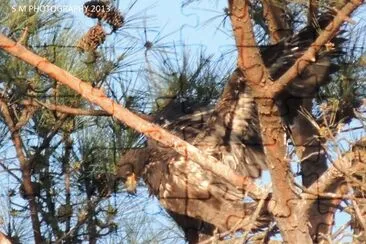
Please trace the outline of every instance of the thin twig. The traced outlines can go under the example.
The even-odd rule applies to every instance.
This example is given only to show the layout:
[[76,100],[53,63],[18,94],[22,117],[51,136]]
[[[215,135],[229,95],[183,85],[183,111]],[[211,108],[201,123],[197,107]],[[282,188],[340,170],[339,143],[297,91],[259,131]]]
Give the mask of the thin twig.
[[353,220],[349,220],[348,222],[343,225],[339,228],[338,229],[338,230],[333,233],[332,238],[334,240],[341,234],[351,225],[352,221]]
[[363,229],[364,229],[365,232],[366,230],[366,225],[365,216],[363,216],[361,212],[357,202],[353,198],[352,203],[352,204],[356,214],[356,218],[357,218],[359,223],[361,224]]
[[[247,229],[243,234],[241,238],[236,242],[239,244],[245,242],[246,239],[250,231],[253,227],[256,221],[256,220],[259,216],[260,212],[262,209],[264,205],[264,203],[268,200],[265,198],[261,198],[254,212],[251,216],[250,218],[249,225],[247,228]],[[267,187],[269,188],[266,188],[266,195],[268,195],[271,187]]]

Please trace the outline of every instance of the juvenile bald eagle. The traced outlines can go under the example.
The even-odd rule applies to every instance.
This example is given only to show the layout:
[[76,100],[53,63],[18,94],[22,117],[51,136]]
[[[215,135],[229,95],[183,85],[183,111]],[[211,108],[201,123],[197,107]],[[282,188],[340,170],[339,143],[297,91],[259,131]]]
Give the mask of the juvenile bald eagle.
[[[236,225],[245,226],[252,222],[249,217],[255,208],[255,203],[243,203],[245,193],[237,189],[218,176],[204,169],[197,164],[183,157],[170,148],[167,148],[150,139],[146,148],[138,150],[131,151],[124,155],[120,163],[119,176],[131,182],[131,176],[142,177],[147,185],[150,193],[158,198],[160,202],[183,229],[188,242],[197,242],[201,232],[200,240],[205,235],[212,235],[214,228],[224,231],[232,228]],[[155,122],[192,144],[236,170],[240,174],[257,178],[266,166],[262,143],[261,142],[257,112],[255,106],[254,100],[250,95],[250,88],[243,83],[241,72],[235,71],[216,106],[205,104],[194,104],[184,103],[174,100],[155,116]]]
[[[258,228],[269,221],[265,213],[261,212],[260,217],[254,222],[250,217],[256,206],[256,202],[248,203],[243,201],[246,194],[227,182],[219,176],[201,167],[197,164],[152,140],[148,140],[147,147],[142,149],[128,152],[123,156],[119,165],[119,175],[126,182],[133,182],[135,178],[142,177],[147,185],[150,193],[158,198],[160,202],[183,229],[187,240],[193,243],[212,235],[215,228],[220,232],[235,229],[253,229]],[[261,171],[267,167],[261,138],[256,105],[244,75],[237,69],[227,83],[224,91],[215,106],[207,104],[189,104],[189,101],[181,102],[175,99],[155,116],[154,122],[158,124],[227,165],[241,175],[257,178],[261,175]],[[273,79],[277,79],[302,55],[313,42],[318,35],[318,31],[312,26],[307,26],[297,34],[283,40],[277,44],[261,50],[262,57]],[[336,69],[330,61],[330,52],[322,51],[314,62],[291,83],[281,95],[277,98],[282,111],[286,111],[285,100],[292,97],[300,98],[293,108],[299,108],[303,101],[304,95],[313,97],[319,87],[327,82],[329,74]],[[299,116],[298,112],[290,111],[283,115],[284,119],[290,124]],[[130,185],[129,191],[134,191]]]

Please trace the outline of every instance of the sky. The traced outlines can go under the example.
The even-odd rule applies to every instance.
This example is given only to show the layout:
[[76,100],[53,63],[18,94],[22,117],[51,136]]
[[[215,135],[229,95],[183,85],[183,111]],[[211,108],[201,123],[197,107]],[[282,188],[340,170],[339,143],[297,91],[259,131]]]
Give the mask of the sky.
[[[161,0],[157,1],[143,0],[138,1],[130,10],[129,8],[134,1],[124,1],[120,0],[114,4],[118,5],[120,10],[125,16],[127,20],[131,17],[137,15],[143,18],[146,16],[146,23],[139,27],[157,27],[147,32],[149,42],[155,39],[163,44],[168,43],[184,44],[193,48],[198,47],[204,48],[211,53],[222,53],[234,45],[233,38],[230,36],[231,32],[228,18],[226,18],[226,24],[223,28],[222,22],[224,18],[224,9],[226,6],[226,1],[202,1],[198,4],[194,2],[188,6],[181,8],[181,1]],[[78,11],[74,12],[77,17],[76,25],[88,28],[95,24],[95,21],[87,18]],[[59,1],[59,4],[69,4],[69,6],[75,6],[75,9],[81,5],[84,1],[76,0],[77,1],[68,0],[63,1]],[[219,31],[217,27],[221,27]]]

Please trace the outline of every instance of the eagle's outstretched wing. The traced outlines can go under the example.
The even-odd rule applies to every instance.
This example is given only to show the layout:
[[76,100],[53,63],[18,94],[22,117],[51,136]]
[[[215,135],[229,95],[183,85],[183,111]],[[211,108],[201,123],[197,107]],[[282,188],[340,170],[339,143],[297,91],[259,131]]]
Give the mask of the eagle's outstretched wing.
[[162,112],[157,115],[156,122],[174,133],[188,142],[193,144],[232,168],[239,174],[256,178],[260,176],[261,170],[266,168],[264,153],[260,133],[257,110],[251,91],[240,71],[236,70],[231,77],[226,86],[223,93],[215,105],[209,104],[194,104],[191,106],[186,103],[180,103],[176,100],[171,102]]

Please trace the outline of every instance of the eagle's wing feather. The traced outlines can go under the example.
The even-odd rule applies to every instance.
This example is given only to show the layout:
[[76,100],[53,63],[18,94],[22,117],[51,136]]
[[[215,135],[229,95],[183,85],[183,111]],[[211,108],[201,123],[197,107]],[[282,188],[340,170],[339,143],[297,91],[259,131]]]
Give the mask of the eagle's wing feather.
[[214,156],[224,164],[235,170],[239,174],[256,178],[260,176],[262,170],[266,168],[266,164],[260,131],[257,111],[255,102],[252,96],[250,87],[246,84],[244,76],[237,69],[234,73],[224,90],[205,128],[195,139],[193,144],[207,151],[212,152]]

